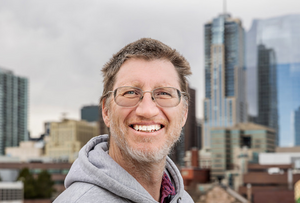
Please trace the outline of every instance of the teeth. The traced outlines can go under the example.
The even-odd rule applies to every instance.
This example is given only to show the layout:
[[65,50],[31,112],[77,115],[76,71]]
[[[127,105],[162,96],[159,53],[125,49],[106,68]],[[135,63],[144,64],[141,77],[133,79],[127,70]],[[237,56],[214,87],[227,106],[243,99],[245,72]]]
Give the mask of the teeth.
[[136,131],[149,132],[154,132],[161,129],[161,126],[159,125],[133,125],[133,127]]

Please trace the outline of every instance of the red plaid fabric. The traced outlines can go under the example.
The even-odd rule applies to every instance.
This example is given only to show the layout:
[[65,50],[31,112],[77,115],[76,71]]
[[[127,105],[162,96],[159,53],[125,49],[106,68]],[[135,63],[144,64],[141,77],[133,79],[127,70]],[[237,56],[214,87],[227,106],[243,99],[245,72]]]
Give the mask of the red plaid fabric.
[[171,201],[170,196],[172,196],[176,195],[175,189],[170,180],[167,174],[165,172],[163,175],[161,186],[161,192],[160,190],[161,196],[160,203],[167,203]]

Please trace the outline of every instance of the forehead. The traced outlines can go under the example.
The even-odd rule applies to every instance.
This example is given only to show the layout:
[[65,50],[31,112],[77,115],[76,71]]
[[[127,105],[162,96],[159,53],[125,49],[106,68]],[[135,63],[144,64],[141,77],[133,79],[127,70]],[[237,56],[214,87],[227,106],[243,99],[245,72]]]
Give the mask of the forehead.
[[148,60],[137,58],[131,58],[124,62],[121,67],[116,76],[116,80],[115,82],[114,89],[121,86],[135,86],[141,88],[145,90],[150,88],[152,89],[158,87],[164,87],[168,86],[173,87],[180,89],[180,86],[178,74],[174,66],[170,61],[159,59],[152,60]]

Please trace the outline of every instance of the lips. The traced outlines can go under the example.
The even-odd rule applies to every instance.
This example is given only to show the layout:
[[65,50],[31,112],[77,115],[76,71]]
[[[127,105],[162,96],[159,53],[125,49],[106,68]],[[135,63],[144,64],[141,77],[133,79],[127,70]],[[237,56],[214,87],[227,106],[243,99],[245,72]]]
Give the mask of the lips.
[[142,125],[132,124],[134,125],[130,125],[130,127],[137,131],[144,132],[155,132],[161,129],[162,127],[163,129],[163,125],[158,124],[150,125]]

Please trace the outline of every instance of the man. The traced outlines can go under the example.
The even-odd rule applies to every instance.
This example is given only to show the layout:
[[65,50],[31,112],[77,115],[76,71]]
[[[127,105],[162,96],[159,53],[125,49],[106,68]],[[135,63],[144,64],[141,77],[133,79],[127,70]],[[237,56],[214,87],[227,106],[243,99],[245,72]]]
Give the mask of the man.
[[65,181],[66,190],[53,202],[70,202],[74,203],[99,202],[120,203],[118,202],[155,203],[179,202],[186,203],[193,202],[190,196],[185,192],[182,178],[174,163],[167,156],[175,142],[179,139],[181,130],[187,118],[188,104],[187,81],[186,76],[191,74],[189,63],[175,50],[156,40],[143,38],[126,46],[116,54],[112,58],[102,69],[104,81],[103,94],[100,101],[102,108],[102,115],[105,123],[109,129],[110,135],[103,135],[93,138],[80,150],[78,159],[73,164]]

